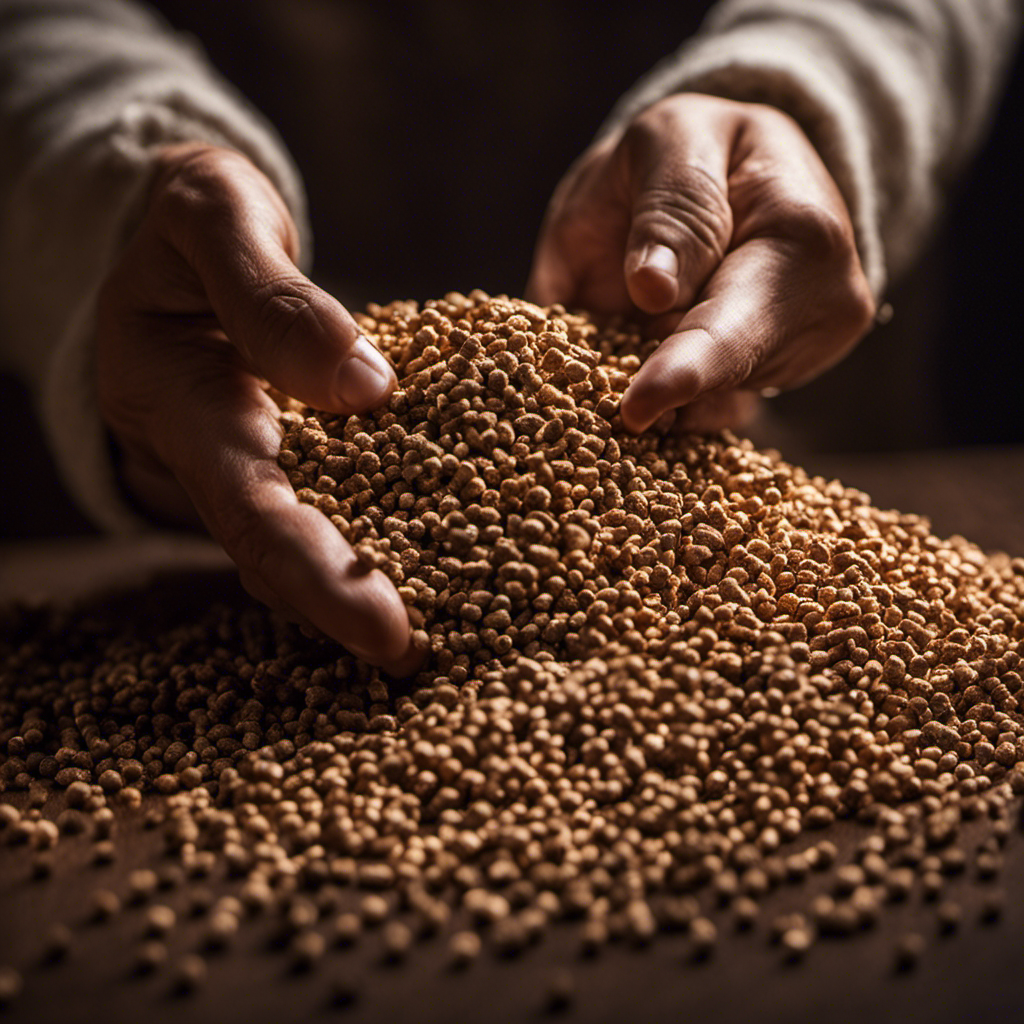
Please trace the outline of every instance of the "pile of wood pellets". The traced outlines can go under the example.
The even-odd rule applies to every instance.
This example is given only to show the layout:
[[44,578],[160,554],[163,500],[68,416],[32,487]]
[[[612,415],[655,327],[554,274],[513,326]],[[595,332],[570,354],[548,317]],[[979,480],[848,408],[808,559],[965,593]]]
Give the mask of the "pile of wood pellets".
[[[1024,633],[1024,559],[986,555],[963,538],[939,539],[924,518],[876,509],[865,494],[809,475],[731,435],[628,434],[617,417],[620,396],[652,345],[624,325],[476,292],[370,309],[359,322],[396,366],[400,385],[385,406],[367,415],[338,418],[282,401],[282,464],[301,499],[328,515],[370,570],[384,571],[405,601],[426,661],[413,681],[393,681],[323,639],[310,638],[251,604],[219,605],[202,616],[149,629],[89,608],[10,609],[0,629],[0,786],[31,795],[23,809],[0,805],[0,838],[25,845],[43,865],[64,833],[92,829],[97,847],[109,856],[111,803],[165,831],[167,854],[188,876],[226,866],[238,895],[210,916],[208,949],[228,944],[246,915],[276,913],[289,923],[291,956],[308,965],[378,925],[390,957],[400,961],[417,941],[446,941],[453,965],[466,966],[484,950],[516,956],[558,923],[577,929],[581,953],[597,956],[608,942],[650,943],[664,930],[686,934],[695,958],[711,954],[725,928],[756,929],[797,960],[820,938],[857,933],[916,892],[932,901],[938,929],[956,930],[963,910],[944,894],[948,878],[969,867],[957,841],[967,820],[988,822],[971,870],[996,879],[1024,775],[1021,644]],[[817,871],[831,883],[802,910],[757,926],[764,897]],[[868,833],[845,862],[826,832],[839,819],[855,819]],[[40,810],[52,788],[66,791],[66,809],[52,822]],[[907,967],[920,955],[923,938],[907,934],[895,955]],[[203,976],[195,956],[177,969],[179,986]],[[998,888],[991,889],[983,913],[999,916]],[[138,955],[163,964],[155,938]],[[551,996],[566,1001],[572,985],[561,978]],[[154,936],[175,922],[153,919]]]

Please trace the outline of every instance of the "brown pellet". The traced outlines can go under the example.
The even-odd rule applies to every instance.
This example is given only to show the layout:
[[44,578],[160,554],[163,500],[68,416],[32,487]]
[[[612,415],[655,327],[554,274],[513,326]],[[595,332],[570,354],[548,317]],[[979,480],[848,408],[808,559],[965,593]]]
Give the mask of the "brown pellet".
[[959,904],[950,900],[945,900],[936,907],[936,916],[939,932],[945,935],[951,934],[959,928],[963,918],[963,910]]
[[390,921],[383,927],[381,934],[381,941],[384,960],[389,963],[396,964],[404,961],[412,947],[414,940],[413,932],[406,924],[400,921]]
[[553,972],[547,979],[545,997],[545,1008],[550,1012],[556,1013],[568,1009],[574,1001],[576,993],[575,980],[571,972],[565,969],[560,969]]
[[174,966],[172,978],[172,990],[181,995],[188,995],[202,987],[208,977],[208,969],[205,960],[197,954],[186,954],[180,958]]
[[696,959],[703,959],[710,956],[716,947],[718,939],[718,930],[712,921],[706,917],[698,917],[691,923],[689,932],[690,940],[690,952],[692,957]]
[[925,938],[918,933],[906,933],[898,940],[895,953],[895,966],[898,971],[907,972],[916,968],[926,948]]
[[453,934],[449,941],[449,957],[452,967],[459,969],[464,969],[474,962],[479,957],[482,947],[480,936],[476,932],[468,931],[461,931]]
[[19,996],[23,987],[23,980],[21,974],[11,966],[0,966],[0,1008],[7,1007]]
[[144,920],[144,932],[148,937],[155,938],[167,935],[174,928],[176,921],[176,914],[171,907],[164,905],[156,905],[147,909]]
[[362,918],[358,915],[353,913],[344,913],[337,916],[334,920],[331,927],[331,933],[335,944],[341,947],[348,947],[358,942],[363,930]]
[[813,933],[807,927],[790,927],[781,935],[779,942],[787,961],[794,962],[802,960],[810,949],[814,940]]
[[291,941],[290,948],[293,969],[300,972],[310,971],[321,960],[326,950],[326,940],[319,932],[310,930],[295,935]]
[[202,934],[202,946],[209,951],[222,951],[232,944],[239,930],[239,918],[234,914],[225,910],[219,910],[211,914],[206,921]]
[[45,964],[55,964],[63,961],[67,958],[74,946],[74,935],[70,928],[63,924],[57,923],[50,927],[46,934],[43,944],[42,959]]
[[93,892],[90,899],[92,920],[96,922],[103,922],[109,920],[121,911],[121,902],[118,896],[110,890],[98,889]]
[[142,975],[153,973],[164,965],[168,961],[169,953],[165,943],[154,938],[139,945],[136,952],[134,964],[135,972]]

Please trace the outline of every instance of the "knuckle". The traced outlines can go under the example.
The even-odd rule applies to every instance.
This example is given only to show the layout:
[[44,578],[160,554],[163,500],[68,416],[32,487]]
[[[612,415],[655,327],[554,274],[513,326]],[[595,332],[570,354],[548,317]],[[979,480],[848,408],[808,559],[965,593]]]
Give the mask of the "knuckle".
[[308,296],[301,294],[304,290],[299,282],[270,281],[266,283],[255,297],[257,314],[256,321],[259,327],[261,341],[276,350],[288,350],[297,344],[301,336],[317,323],[317,318]]
[[728,245],[732,231],[732,217],[729,203],[718,187],[705,172],[698,168],[687,166],[678,170],[669,180],[647,188],[639,198],[634,211],[634,222],[638,230],[663,238],[688,249],[696,248],[716,260],[721,260]]
[[855,249],[852,227],[848,219],[837,211],[820,204],[794,200],[786,216],[786,229],[791,241],[797,245],[806,258],[833,267],[837,264],[847,262]]
[[873,323],[877,311],[876,302],[858,261],[852,274],[847,291],[847,319],[850,324],[852,334],[857,338],[863,336],[870,328]]
[[677,155],[673,141],[681,133],[677,111],[659,104],[643,112],[624,131],[620,145],[626,179],[634,184],[633,218],[635,227],[677,245],[694,245],[720,258],[730,240],[733,224],[731,205],[722,187],[706,169]]
[[204,149],[173,159],[158,177],[151,205],[154,212],[170,225],[195,222],[220,208],[228,191],[226,177],[228,160],[221,152]]

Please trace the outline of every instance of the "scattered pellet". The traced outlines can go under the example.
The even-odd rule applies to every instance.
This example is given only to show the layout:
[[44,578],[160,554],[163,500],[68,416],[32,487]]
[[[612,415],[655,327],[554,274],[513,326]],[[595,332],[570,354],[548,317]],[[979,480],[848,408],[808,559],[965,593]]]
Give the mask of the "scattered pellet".
[[810,949],[814,940],[813,932],[808,927],[791,927],[784,932],[779,941],[782,950],[787,961],[794,962],[802,960]]
[[133,870],[129,875],[127,880],[128,894],[128,902],[135,904],[143,904],[153,897],[159,886],[159,878],[154,870],[146,868]]
[[381,895],[371,894],[364,897],[360,903],[360,914],[363,924],[368,927],[379,926],[387,920],[390,912],[390,907],[387,900]]
[[[400,383],[386,405],[363,416],[329,416],[277,395],[284,435],[278,461],[301,502],[318,509],[352,545],[362,568],[386,574],[407,606],[423,667],[403,685],[251,604],[212,605],[191,621],[140,607],[16,610],[0,622],[0,791],[27,791],[25,812],[0,804],[1,841],[47,852],[85,821],[100,863],[114,857],[112,802],[164,836],[166,856],[183,881],[237,876],[240,900],[214,908],[210,921],[281,907],[283,949],[326,919],[332,943],[402,918],[427,936],[461,913],[496,943],[526,949],[554,920],[577,920],[582,949],[688,928],[694,951],[714,948],[719,918],[752,924],[770,892],[820,871],[826,892],[773,936],[854,935],[879,920],[883,904],[920,891],[942,919],[944,885],[964,868],[962,823],[976,821],[983,838],[963,885],[997,875],[1010,830],[1012,794],[1022,791],[1024,561],[986,555],[962,538],[940,539],[922,518],[874,508],[863,493],[809,475],[731,435],[633,435],[623,429],[617,403],[653,343],[622,323],[477,293],[373,308],[358,323],[395,364]],[[828,836],[804,848],[809,833],[843,818],[867,828],[851,860]],[[149,901],[155,888],[129,881],[126,901]],[[64,789],[69,810],[48,821],[54,790]],[[365,890],[354,913],[349,908],[347,885]]]
[[951,900],[944,900],[936,907],[936,916],[939,932],[947,936],[958,930],[963,918],[963,909],[959,904]]
[[708,957],[714,952],[718,939],[718,930],[712,921],[706,917],[696,917],[691,923],[689,932],[691,957],[700,960]]
[[116,858],[116,850],[114,844],[111,840],[101,840],[93,844],[92,849],[92,862],[95,866],[100,867],[106,866],[112,864]]
[[108,921],[121,911],[121,902],[119,898],[114,892],[104,889],[96,889],[91,895],[90,900],[92,920],[98,923]]
[[133,969],[137,974],[144,975],[153,973],[162,967],[168,962],[169,952],[165,943],[157,939],[151,939],[142,943],[137,947]]
[[23,987],[23,980],[21,974],[11,966],[0,966],[0,1008],[7,1007],[19,996]]
[[144,934],[151,938],[158,938],[166,935],[174,928],[176,921],[176,914],[170,906],[159,904],[148,908],[144,917]]
[[994,890],[983,893],[978,920],[985,924],[992,924],[997,922],[1002,918],[1006,903],[1006,894],[1000,890]]
[[546,983],[545,1008],[550,1012],[560,1012],[565,1010],[573,1003],[576,993],[575,979],[570,971],[566,969],[558,969],[549,976]]
[[897,970],[903,972],[911,971],[916,968],[926,948],[925,938],[917,932],[903,934],[898,940],[895,953],[895,965]]
[[479,957],[482,947],[480,936],[474,931],[460,931],[453,934],[449,941],[449,956],[452,967],[462,969],[469,966]]
[[52,876],[55,866],[53,854],[49,851],[42,851],[35,853],[32,859],[31,871],[33,879],[40,881],[48,879]]
[[581,954],[587,957],[593,957],[599,954],[607,944],[609,940],[608,928],[604,921],[594,919],[586,922],[580,930],[580,948]]
[[202,933],[202,947],[208,951],[217,951],[224,950],[232,944],[239,930],[239,920],[237,916],[229,911],[219,910],[210,914],[205,923]]
[[189,995],[204,985],[208,975],[208,970],[206,962],[202,957],[196,954],[186,954],[179,959],[174,966],[172,974],[172,991],[180,995]]
[[324,938],[318,931],[309,930],[295,934],[289,946],[293,970],[303,972],[311,970],[322,958],[326,950],[326,942]]
[[406,924],[400,921],[390,921],[382,928],[381,939],[384,961],[395,965],[405,960],[412,947],[414,940],[413,932]]
[[755,925],[760,915],[760,906],[754,899],[742,897],[733,902],[732,909],[735,929],[740,932],[750,931]]
[[361,916],[354,913],[343,913],[334,918],[331,927],[331,933],[334,944],[340,947],[350,947],[358,942],[363,930],[363,920]]
[[54,964],[64,961],[70,953],[74,945],[74,935],[69,927],[61,923],[57,923],[50,927],[44,938],[42,956],[43,963]]

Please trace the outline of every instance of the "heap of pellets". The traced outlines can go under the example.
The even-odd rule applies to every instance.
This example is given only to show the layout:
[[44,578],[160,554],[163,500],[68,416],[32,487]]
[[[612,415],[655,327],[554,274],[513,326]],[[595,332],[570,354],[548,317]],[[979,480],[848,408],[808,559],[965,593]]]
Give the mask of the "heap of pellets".
[[[156,794],[145,812],[189,877],[226,864],[239,895],[210,916],[209,948],[230,944],[242,912],[279,905],[297,964],[312,970],[330,942],[351,946],[365,927],[385,922],[384,956],[401,961],[413,936],[450,930],[453,963],[469,965],[480,950],[469,925],[505,956],[534,943],[553,920],[578,919],[584,953],[623,936],[643,944],[661,929],[687,932],[695,958],[710,954],[721,928],[708,907],[717,901],[740,929],[755,928],[762,898],[813,870],[833,871],[830,890],[768,929],[789,959],[800,959],[815,935],[847,934],[876,919],[884,903],[917,893],[936,902],[937,930],[956,930],[961,908],[941,896],[947,879],[965,867],[958,841],[966,818],[991,821],[975,865],[979,879],[998,875],[1012,797],[1024,789],[1021,643],[1024,636],[1024,560],[986,555],[962,538],[939,539],[923,518],[875,509],[863,493],[815,478],[727,434],[676,438],[626,434],[616,417],[619,398],[646,347],[621,326],[599,327],[584,317],[479,294],[371,309],[361,324],[398,366],[400,386],[384,409],[344,420],[289,406],[281,460],[302,499],[322,509],[364,556],[395,580],[430,654],[417,679],[400,687],[325,641],[309,638],[239,598],[171,622],[145,618],[144,608],[12,611],[0,630],[0,771],[3,788],[68,790],[60,831],[91,827],[101,855],[112,856],[108,802]],[[28,811],[3,810],[2,835],[45,852],[59,836],[32,799]],[[871,830],[851,861],[837,864],[835,845],[803,834],[852,816]]]
[[[634,437],[622,430],[616,413],[622,392],[652,344],[614,325],[601,331],[589,318],[477,293],[428,304],[396,303],[362,318],[361,325],[396,365],[400,383],[387,405],[365,416],[335,418],[289,410],[280,459],[301,499],[326,513],[367,564],[382,569],[396,585],[433,656],[431,666],[457,685],[525,655],[573,659],[618,638],[641,651],[647,628],[679,621],[675,610],[691,595],[723,540],[713,522],[687,522],[685,500],[693,467],[665,452],[656,434]],[[690,551],[682,539],[693,529]],[[744,539],[728,533],[729,546]]]

